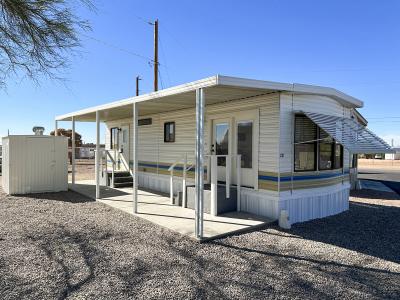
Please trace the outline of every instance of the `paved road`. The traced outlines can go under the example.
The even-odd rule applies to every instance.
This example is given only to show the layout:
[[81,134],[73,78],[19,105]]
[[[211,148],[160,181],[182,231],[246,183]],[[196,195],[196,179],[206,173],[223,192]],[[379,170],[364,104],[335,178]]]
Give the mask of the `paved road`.
[[399,194],[400,194],[400,168],[399,170],[395,169],[373,168],[360,168],[359,171],[359,178],[364,179],[375,180],[380,181],[395,191]]

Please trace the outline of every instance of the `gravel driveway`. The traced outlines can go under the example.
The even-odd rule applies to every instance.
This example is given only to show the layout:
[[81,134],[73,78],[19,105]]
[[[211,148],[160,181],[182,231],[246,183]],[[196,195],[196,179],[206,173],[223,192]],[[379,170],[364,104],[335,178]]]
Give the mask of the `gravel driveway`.
[[201,244],[157,226],[71,192],[20,197],[7,196],[0,191],[0,299],[82,299],[171,298],[180,299],[207,298],[211,299],[310,298],[386,298],[400,298],[400,208],[359,202],[351,204],[349,211],[336,216],[296,225],[289,231],[280,230],[275,224],[264,230]]

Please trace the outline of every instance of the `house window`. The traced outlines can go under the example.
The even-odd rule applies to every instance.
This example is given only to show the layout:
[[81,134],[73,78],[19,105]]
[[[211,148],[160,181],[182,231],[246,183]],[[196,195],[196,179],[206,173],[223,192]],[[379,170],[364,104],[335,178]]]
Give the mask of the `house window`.
[[319,170],[328,170],[333,168],[333,149],[334,143],[332,139],[324,130],[319,128],[318,130],[319,134]]
[[295,115],[295,131],[294,140],[295,144],[294,149],[294,171],[314,171],[316,168],[316,146],[317,130],[317,126],[310,119],[305,116],[301,115]]
[[110,149],[118,149],[119,139],[119,128],[115,127],[110,129]]
[[175,122],[168,122],[164,123],[164,142],[166,143],[175,142]]
[[324,170],[339,169],[343,167],[343,146],[339,144],[332,139],[327,132],[320,128],[307,117],[302,115],[295,115],[295,129],[294,164],[294,170],[298,172],[301,171],[317,171],[317,165],[316,163],[318,158],[318,170]]
[[343,167],[343,146],[337,143],[335,143],[334,146],[334,169],[339,169]]

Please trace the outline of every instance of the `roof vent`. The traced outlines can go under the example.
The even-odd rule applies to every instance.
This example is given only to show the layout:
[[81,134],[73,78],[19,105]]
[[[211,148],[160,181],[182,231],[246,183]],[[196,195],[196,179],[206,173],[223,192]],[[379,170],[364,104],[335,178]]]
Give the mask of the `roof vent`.
[[45,128],[40,126],[34,126],[33,129],[32,129],[35,134],[35,135],[39,135],[39,136],[43,135],[43,134],[45,130]]

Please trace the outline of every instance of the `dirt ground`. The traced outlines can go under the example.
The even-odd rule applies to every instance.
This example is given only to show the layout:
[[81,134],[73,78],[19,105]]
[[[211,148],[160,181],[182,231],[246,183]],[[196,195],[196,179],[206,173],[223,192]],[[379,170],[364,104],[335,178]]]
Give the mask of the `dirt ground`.
[[[80,160],[76,160],[76,167],[75,165],[76,171],[75,175],[77,181],[82,180],[94,180],[95,178],[95,163],[94,159],[84,159]],[[70,164],[68,167],[68,177],[70,181],[72,176],[71,174],[72,170],[72,166]]]
[[396,170],[400,170],[400,160],[391,160],[371,159],[359,159],[358,162],[358,167],[362,169],[366,169],[370,168],[373,169],[380,168],[378,169]]

